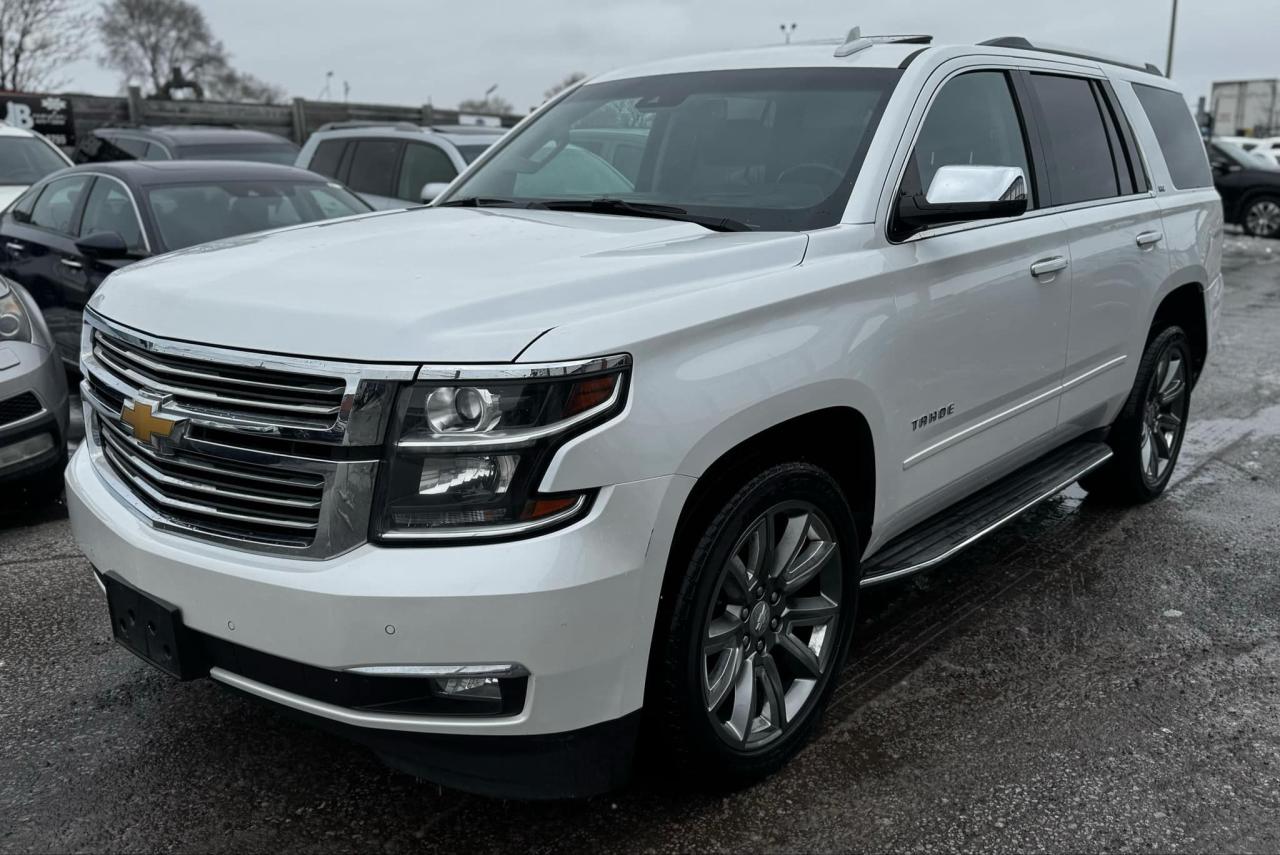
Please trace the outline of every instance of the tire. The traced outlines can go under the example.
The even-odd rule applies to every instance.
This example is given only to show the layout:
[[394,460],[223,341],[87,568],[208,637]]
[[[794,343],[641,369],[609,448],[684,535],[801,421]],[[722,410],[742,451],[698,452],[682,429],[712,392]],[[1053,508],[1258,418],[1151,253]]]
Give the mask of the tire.
[[1272,196],[1260,196],[1251,198],[1245,203],[1242,224],[1247,234],[1262,238],[1280,238],[1280,197]]
[[1185,433],[1190,402],[1191,380],[1191,352],[1187,336],[1179,326],[1169,326],[1150,339],[1142,357],[1133,389],[1107,438],[1115,455],[1108,463],[1081,479],[1080,483],[1093,499],[1119,505],[1133,505],[1152,501],[1164,492],[1175,467]]
[[703,788],[733,789],[780,769],[808,741],[828,701],[849,646],[857,607],[859,542],[854,520],[839,485],[824,469],[806,462],[776,464],[747,479],[732,495],[713,506],[691,534],[696,544],[686,561],[675,555],[669,571],[681,576],[666,632],[656,634],[648,720],[661,755],[683,773],[679,779]]

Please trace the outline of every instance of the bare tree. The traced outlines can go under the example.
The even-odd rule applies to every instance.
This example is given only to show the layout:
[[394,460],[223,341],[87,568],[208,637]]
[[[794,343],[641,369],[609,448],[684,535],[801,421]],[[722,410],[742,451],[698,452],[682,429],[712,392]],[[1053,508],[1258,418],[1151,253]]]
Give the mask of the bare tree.
[[129,83],[138,82],[148,87],[152,95],[163,92],[168,81],[179,78],[196,83],[204,94],[219,100],[259,101],[268,103],[283,100],[284,92],[279,87],[234,69],[223,43],[215,38],[202,11],[191,0],[110,0],[102,5],[99,23],[104,49],[102,64],[121,71]]
[[58,73],[65,64],[78,58],[83,52],[83,31],[87,24],[87,17],[76,0],[0,0],[0,89],[22,91],[56,88],[66,81]]
[[544,99],[548,100],[568,88],[576,84],[580,81],[586,78],[586,74],[582,72],[572,72],[561,81],[544,92]]
[[103,63],[122,72],[130,83],[138,82],[148,86],[152,94],[160,92],[176,67],[192,79],[199,80],[208,66],[224,64],[225,49],[213,36],[202,11],[188,0],[112,0],[101,7],[100,30],[104,48]]
[[490,95],[480,99],[468,99],[461,102],[458,107],[459,111],[464,112],[487,114],[510,115],[514,112],[514,105],[500,96]]
[[272,104],[284,101],[286,92],[280,87],[264,81],[250,74],[238,72],[228,67],[224,67],[210,76],[205,92],[215,100],[265,103]]

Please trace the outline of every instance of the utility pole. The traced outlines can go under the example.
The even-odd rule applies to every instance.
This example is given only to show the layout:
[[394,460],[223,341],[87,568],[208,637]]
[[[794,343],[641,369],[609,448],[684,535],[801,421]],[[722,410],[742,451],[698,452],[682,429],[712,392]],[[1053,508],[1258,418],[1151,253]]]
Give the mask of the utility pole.
[[789,28],[785,23],[780,25],[780,30],[784,36],[784,43],[790,45],[792,35],[797,27],[796,23],[791,23]]
[[1178,9],[1178,0],[1172,0],[1172,10],[1170,26],[1167,59],[1165,71],[1166,76],[1171,77],[1172,73],[1176,32]]

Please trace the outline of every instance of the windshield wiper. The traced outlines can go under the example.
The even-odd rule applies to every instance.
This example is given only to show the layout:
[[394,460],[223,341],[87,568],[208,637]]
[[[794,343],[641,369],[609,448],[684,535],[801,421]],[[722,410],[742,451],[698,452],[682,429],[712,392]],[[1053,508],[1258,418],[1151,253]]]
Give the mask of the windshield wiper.
[[439,204],[435,207],[514,207],[521,206],[520,204],[507,199],[479,197],[465,197],[465,198],[450,200]]
[[688,222],[719,232],[750,231],[751,227],[744,223],[730,218],[702,216],[676,206],[626,201],[619,198],[603,198],[571,200],[547,200],[530,203],[529,207],[558,211],[613,214]]

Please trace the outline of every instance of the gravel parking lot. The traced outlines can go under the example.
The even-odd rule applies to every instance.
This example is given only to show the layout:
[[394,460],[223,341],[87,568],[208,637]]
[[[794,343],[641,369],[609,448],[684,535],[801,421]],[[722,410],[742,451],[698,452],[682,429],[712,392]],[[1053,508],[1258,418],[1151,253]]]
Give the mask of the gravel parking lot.
[[507,804],[446,791],[383,768],[371,755],[207,681],[179,685],[112,644],[102,594],[71,539],[63,508],[0,524],[0,851],[587,850],[633,851],[746,850],[1280,851],[1280,257],[1280,245],[1233,237],[1227,261],[1227,305],[1220,346],[1194,399],[1194,416],[1174,485],[1163,501],[1128,512],[1093,507],[1074,490],[1020,520],[987,542],[929,574],[867,594],[855,653],[820,736],[783,774],[728,797],[679,793],[656,771],[625,792],[580,803]]

